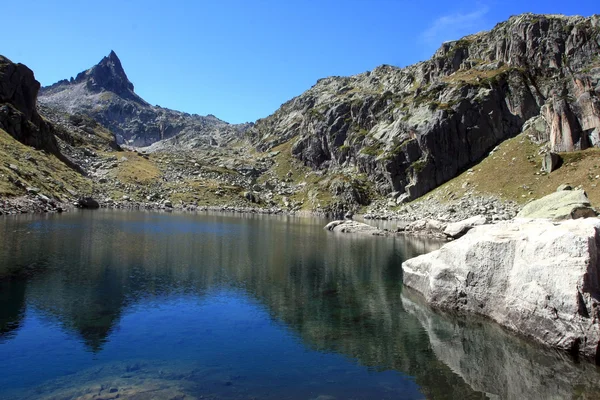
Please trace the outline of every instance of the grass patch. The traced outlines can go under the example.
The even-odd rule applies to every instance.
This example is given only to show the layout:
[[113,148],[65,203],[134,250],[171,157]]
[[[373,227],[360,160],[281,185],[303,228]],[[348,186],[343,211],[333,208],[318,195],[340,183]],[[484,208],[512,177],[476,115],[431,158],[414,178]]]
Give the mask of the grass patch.
[[467,70],[461,70],[442,78],[442,81],[452,84],[460,84],[483,85],[492,83],[501,76],[511,70],[511,66],[506,65],[494,70],[480,70],[472,68]]
[[118,167],[112,171],[113,176],[123,183],[136,183],[147,184],[155,182],[162,176],[162,173],[151,159],[146,159],[133,152],[123,152],[118,154],[119,158],[125,156],[127,160],[118,163]]
[[[0,128],[0,197],[12,197],[26,194],[25,188],[18,186],[15,182],[21,181],[24,187],[35,187],[40,189],[40,193],[48,196],[62,198],[69,195],[67,189],[73,190],[80,193],[90,193],[92,188],[91,182],[77,172],[67,166],[54,156],[25,145],[16,140],[5,131]],[[17,171],[10,168],[11,164],[17,167]]]
[[554,192],[559,185],[567,183],[574,187],[581,186],[587,193],[593,205],[600,206],[600,149],[596,148],[561,154],[563,165],[557,170],[549,174],[540,173],[542,156],[538,154],[540,146],[534,143],[523,133],[514,138],[507,140],[500,145],[497,151],[487,157],[483,161],[471,168],[472,172],[465,172],[429,193],[426,197],[433,196],[442,201],[461,197],[467,192],[477,193],[496,196],[506,200],[512,200],[520,203],[524,203],[532,199],[537,199]]

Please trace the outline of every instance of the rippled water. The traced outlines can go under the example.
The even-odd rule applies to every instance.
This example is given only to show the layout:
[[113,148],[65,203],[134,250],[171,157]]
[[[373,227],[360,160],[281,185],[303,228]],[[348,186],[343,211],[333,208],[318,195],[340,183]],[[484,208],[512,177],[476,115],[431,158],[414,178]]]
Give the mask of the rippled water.
[[0,219],[0,398],[21,399],[109,398],[160,399],[224,398],[229,399],[392,399],[434,398],[463,399],[498,398],[600,398],[600,373],[588,363],[576,364],[565,356],[519,340],[486,321],[433,313],[413,294],[402,290],[401,260],[434,249],[439,245],[425,240],[339,235],[323,231],[324,220],[277,217],[146,213],[98,211],[45,216],[31,216]]

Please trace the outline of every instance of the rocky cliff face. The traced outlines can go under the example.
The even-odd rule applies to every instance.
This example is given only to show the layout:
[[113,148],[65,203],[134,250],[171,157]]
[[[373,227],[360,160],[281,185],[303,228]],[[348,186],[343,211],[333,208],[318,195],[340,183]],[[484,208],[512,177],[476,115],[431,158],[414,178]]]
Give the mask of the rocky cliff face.
[[128,144],[143,147],[164,139],[172,139],[166,144],[172,148],[182,147],[187,148],[209,145],[223,145],[239,135],[250,126],[249,124],[231,125],[211,115],[207,116],[193,115],[148,104],[134,92],[134,86],[129,80],[116,53],[112,50],[109,55],[103,58],[100,63],[86,71],[79,73],[75,79],[63,80],[41,90],[39,100],[45,106],[71,114],[77,113],[87,115],[95,119],[114,133],[119,144]]
[[548,141],[554,151],[568,151],[598,145],[600,128],[600,16],[584,17],[547,16],[526,14],[512,18],[491,30],[443,44],[430,60],[401,69],[389,66],[381,66],[370,72],[348,77],[333,77],[320,80],[308,91],[286,103],[272,115],[257,122],[247,134],[260,150],[266,150],[284,142],[293,141],[292,155],[313,168],[327,171],[354,170],[368,175],[382,195],[395,191],[401,201],[417,198],[453,177],[488,154],[498,143],[520,132],[524,126],[534,126],[539,139]]
[[0,56],[0,127],[16,139],[22,143],[55,154],[59,154],[58,146],[53,131],[53,127],[42,118],[38,113],[36,106],[38,92],[41,84],[36,80],[32,71],[24,65],[19,63],[15,64],[5,57]]

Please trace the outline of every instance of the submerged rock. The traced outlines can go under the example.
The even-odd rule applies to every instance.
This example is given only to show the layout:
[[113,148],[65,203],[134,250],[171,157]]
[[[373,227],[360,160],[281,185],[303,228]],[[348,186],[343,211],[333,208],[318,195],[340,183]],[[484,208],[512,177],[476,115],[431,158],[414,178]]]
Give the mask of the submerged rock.
[[523,220],[475,227],[463,237],[447,244],[437,251],[411,259],[403,263],[403,284],[420,292],[432,306],[444,309],[456,310],[483,315],[510,329],[554,348],[568,350],[599,362],[600,331],[598,305],[600,301],[600,261],[598,255],[600,240],[600,219],[589,219],[555,222],[544,220]]
[[534,201],[524,206],[522,210],[517,215],[518,218],[546,218],[560,220],[594,217],[598,214],[592,207],[585,191],[581,190],[561,190]]

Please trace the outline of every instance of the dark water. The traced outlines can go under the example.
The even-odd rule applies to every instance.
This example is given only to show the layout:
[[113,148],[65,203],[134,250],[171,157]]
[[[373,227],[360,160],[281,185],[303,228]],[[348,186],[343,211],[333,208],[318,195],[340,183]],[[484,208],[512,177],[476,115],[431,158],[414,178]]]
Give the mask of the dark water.
[[398,238],[378,238],[338,235],[323,231],[324,220],[216,215],[172,215],[125,212],[83,212],[43,217],[7,218],[0,220],[0,398],[21,399],[115,398],[154,399],[363,399],[600,398],[600,373],[589,363],[576,364],[564,356],[526,343],[483,321],[433,313],[413,294],[402,290],[401,260],[436,248],[436,243]]

